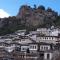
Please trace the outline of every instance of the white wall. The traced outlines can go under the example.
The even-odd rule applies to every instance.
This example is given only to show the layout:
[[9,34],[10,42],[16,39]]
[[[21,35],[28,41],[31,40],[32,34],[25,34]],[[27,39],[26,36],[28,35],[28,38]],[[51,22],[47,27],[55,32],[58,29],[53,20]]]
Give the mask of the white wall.
[[29,49],[29,46],[28,46],[21,46],[21,51],[26,51],[28,47]]
[[50,46],[48,45],[40,45],[40,51],[50,50]]
[[[38,48],[39,47],[35,44],[31,44],[30,46],[29,44],[29,50],[37,50]],[[36,47],[36,48],[35,49],[35,47]]]
[[29,39],[22,39],[17,42],[21,44],[31,43],[33,42]]
[[37,37],[36,43],[37,42],[41,42],[52,43],[56,44],[57,38],[58,37]]

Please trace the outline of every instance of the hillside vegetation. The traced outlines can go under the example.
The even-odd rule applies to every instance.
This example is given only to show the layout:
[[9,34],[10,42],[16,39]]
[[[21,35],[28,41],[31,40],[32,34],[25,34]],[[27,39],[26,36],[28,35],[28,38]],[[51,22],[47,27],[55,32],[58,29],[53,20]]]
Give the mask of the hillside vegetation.
[[37,28],[44,27],[48,28],[53,25],[57,27],[59,27],[60,25],[60,16],[57,15],[59,14],[50,8],[45,9],[45,7],[41,5],[41,6],[36,7],[36,5],[34,5],[33,9],[31,6],[23,5],[20,7],[18,14],[17,12],[17,16],[14,16],[7,18],[0,19],[0,35],[3,35],[15,32],[16,30],[23,29],[27,29],[28,31],[32,30],[36,30]]

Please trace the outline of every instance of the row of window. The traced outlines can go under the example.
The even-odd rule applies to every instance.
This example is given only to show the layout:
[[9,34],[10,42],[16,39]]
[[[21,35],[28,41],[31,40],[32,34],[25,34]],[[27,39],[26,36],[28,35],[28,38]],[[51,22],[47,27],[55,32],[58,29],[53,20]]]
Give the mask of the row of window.
[[48,50],[49,47],[47,46],[44,47],[43,45],[40,49],[43,50]]
[[36,49],[38,47],[34,45],[29,47],[32,49]]
[[[40,49],[43,50],[48,50],[50,48],[47,46],[43,47],[45,46],[41,46]],[[36,46],[30,46],[31,49],[36,49],[38,47]],[[22,50],[26,50],[26,48],[22,48]]]
[[40,39],[52,39],[53,41],[53,37],[40,37]]

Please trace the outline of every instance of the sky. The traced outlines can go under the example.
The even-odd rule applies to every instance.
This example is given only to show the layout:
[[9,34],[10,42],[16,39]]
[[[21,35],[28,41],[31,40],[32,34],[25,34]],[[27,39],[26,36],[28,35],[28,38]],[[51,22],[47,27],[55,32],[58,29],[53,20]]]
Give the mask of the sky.
[[49,6],[51,8],[60,14],[60,0],[0,0],[0,9],[4,10],[4,12],[6,12],[11,16],[16,16],[18,12],[20,7],[23,5],[29,5],[33,7],[35,3],[37,6],[41,5],[45,6],[46,10]]

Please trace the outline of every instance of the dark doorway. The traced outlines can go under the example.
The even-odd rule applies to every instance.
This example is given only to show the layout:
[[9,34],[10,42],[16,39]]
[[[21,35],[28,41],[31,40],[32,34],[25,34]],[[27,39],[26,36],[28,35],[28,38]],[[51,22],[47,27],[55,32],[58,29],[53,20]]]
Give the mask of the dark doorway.
[[42,52],[40,55],[40,60],[43,60],[44,56],[44,54]]
[[48,54],[47,54],[47,58],[48,60],[50,55]]

